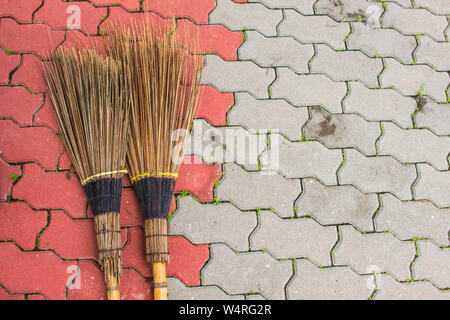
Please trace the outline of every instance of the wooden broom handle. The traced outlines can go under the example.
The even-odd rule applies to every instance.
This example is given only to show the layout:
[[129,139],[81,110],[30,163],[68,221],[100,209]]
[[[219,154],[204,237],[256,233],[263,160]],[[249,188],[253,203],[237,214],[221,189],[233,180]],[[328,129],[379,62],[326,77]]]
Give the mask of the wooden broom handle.
[[166,266],[165,262],[154,262],[153,265],[153,274],[154,296],[154,300],[167,300],[167,289],[166,270]]
[[107,299],[110,300],[120,300],[119,286],[117,278],[113,276],[110,276],[108,280],[109,280],[109,283],[107,283]]

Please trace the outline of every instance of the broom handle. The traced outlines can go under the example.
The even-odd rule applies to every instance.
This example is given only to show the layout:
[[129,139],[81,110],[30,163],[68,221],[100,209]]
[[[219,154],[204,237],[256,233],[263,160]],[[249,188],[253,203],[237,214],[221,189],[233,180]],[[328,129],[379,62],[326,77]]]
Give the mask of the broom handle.
[[153,265],[153,274],[154,296],[154,300],[167,300],[167,291],[166,270],[166,266],[165,262],[154,262]]
[[120,300],[120,297],[118,280],[116,277],[112,276],[111,275],[108,279],[107,288],[107,299],[110,300]]

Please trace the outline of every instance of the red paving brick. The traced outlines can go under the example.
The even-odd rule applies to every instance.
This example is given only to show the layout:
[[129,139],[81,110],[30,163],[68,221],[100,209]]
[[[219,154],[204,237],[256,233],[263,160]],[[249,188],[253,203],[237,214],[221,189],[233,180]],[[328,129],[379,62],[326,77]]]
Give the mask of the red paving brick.
[[[19,65],[20,61],[20,55],[16,54],[9,54],[5,52],[2,50],[0,50],[0,85],[7,85],[9,82],[9,76],[12,71]],[[3,98],[2,101],[4,101]]]
[[3,132],[0,136],[0,152],[7,162],[23,162],[30,161],[37,162],[46,169],[51,170],[56,169],[57,159],[63,148],[60,138],[47,128],[45,127],[28,127],[20,128],[10,120],[0,120],[0,132]]
[[[157,14],[152,12],[139,13],[135,13],[131,14],[126,11],[120,7],[110,7],[109,17],[106,20],[107,23],[119,24],[123,27],[130,27],[134,23],[139,26],[145,20],[149,21],[151,25],[158,27],[175,27],[175,19],[166,19],[161,17]],[[103,24],[100,27],[102,30]]]
[[45,82],[41,72],[42,63],[35,55],[27,54],[22,57],[22,63],[18,69],[13,73],[12,78],[12,84],[22,84],[30,90],[34,92],[43,92],[47,90]]
[[14,181],[14,177],[19,177],[20,175],[20,166],[10,165],[1,158],[0,159],[0,198],[1,200],[5,200],[8,194],[9,194],[10,188]]
[[15,1],[7,0],[0,0],[0,9],[1,7],[0,17],[14,17],[18,21],[22,23],[31,23],[32,18],[32,14],[40,5],[42,0],[13,0]]
[[6,291],[6,290],[1,287],[0,288],[0,300],[24,300],[25,298],[24,294],[11,294]]
[[38,22],[45,23],[53,29],[80,29],[90,34],[96,34],[98,25],[107,14],[107,8],[97,8],[86,2],[64,2],[54,0],[50,1],[44,1],[44,5],[37,11],[34,17],[34,22]]
[[200,99],[198,109],[196,114],[196,118],[202,118],[208,121],[211,125],[216,126],[222,126],[226,125],[226,113],[234,103],[234,98],[233,93],[222,93],[218,91],[214,88],[205,84],[204,86],[201,86],[200,95]]
[[33,113],[42,105],[43,101],[43,94],[33,94],[31,93],[23,87],[18,86],[16,87],[0,87],[0,98],[2,102],[3,100],[2,106],[0,109],[0,117],[6,117],[14,119],[19,125],[24,126],[32,126]]
[[186,17],[190,18],[199,24],[208,24],[208,15],[211,10],[215,7],[215,0],[193,0],[189,1],[183,0],[143,0],[143,9],[146,10],[158,12],[160,14],[165,17]]
[[32,250],[34,247],[37,234],[42,230],[47,223],[47,211],[35,211],[33,210],[23,202],[14,202],[8,203],[4,202],[0,204],[0,240],[12,240],[16,242],[18,246],[25,250]]
[[50,100],[50,96],[46,95],[44,104],[40,109],[35,112],[34,117],[34,125],[36,125],[40,126],[44,125],[48,127],[56,133],[60,131],[59,130],[54,113],[53,112]]
[[90,0],[91,3],[95,5],[102,6],[120,5],[122,7],[130,11],[135,11],[139,10],[140,6],[139,0]]

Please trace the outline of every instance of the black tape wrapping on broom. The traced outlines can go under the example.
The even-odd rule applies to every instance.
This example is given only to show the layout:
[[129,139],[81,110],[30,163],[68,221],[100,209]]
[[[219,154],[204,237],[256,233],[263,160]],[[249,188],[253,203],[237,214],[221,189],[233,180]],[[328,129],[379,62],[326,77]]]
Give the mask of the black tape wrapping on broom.
[[145,177],[134,182],[133,186],[138,198],[144,219],[157,218],[163,218],[167,219],[170,207],[173,192],[176,181],[176,179],[164,177]]
[[94,216],[104,213],[111,212],[120,212],[120,208],[122,187],[122,178],[102,178],[97,180],[92,181],[83,186],[88,198],[88,201],[91,207],[92,212]]

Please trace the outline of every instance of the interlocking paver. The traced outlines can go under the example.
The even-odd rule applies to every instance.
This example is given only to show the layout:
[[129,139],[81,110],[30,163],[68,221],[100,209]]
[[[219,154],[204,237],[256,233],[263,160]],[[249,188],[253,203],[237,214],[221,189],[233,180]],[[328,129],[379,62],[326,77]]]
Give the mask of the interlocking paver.
[[321,74],[315,74],[299,75],[286,68],[277,68],[277,79],[270,88],[272,98],[283,98],[295,105],[301,106],[322,105],[331,112],[341,112],[341,102],[348,91],[344,82],[336,82]]
[[443,207],[450,207],[450,171],[437,171],[429,165],[425,164],[418,164],[417,167],[419,177],[417,181],[414,186],[414,194],[416,199],[426,199],[431,201],[438,206]]
[[450,264],[450,248],[440,248],[428,241],[418,241],[419,252],[419,256],[413,265],[413,273],[415,279],[428,279],[438,286],[440,288],[450,288],[450,279],[448,276],[448,267]]
[[312,73],[324,73],[336,81],[354,80],[358,80],[370,87],[378,87],[378,81],[377,76],[382,71],[383,67],[381,59],[370,58],[358,51],[335,51],[327,46],[318,44],[316,47],[316,55],[310,64]]
[[264,67],[279,66],[285,66],[289,67],[294,71],[298,73],[308,73],[308,62],[312,57],[314,53],[314,49],[312,45],[308,44],[301,44],[289,37],[265,37],[257,31],[246,31],[246,39],[244,43],[239,49],[239,58],[242,60],[251,60]]
[[426,8],[436,14],[450,14],[450,4],[448,1],[444,0],[431,0],[433,1],[427,0],[414,0],[415,6],[419,8]]
[[437,40],[444,40],[444,31],[447,26],[447,21],[445,17],[432,14],[430,11],[423,9],[406,9],[392,2],[386,2],[386,7],[385,12],[382,17],[382,21],[383,27],[393,27],[398,29],[401,33],[407,35],[426,34]]
[[119,5],[124,8],[131,11],[135,11],[139,10],[139,0],[90,0],[91,3],[98,6],[109,6],[113,5],[115,6]]
[[13,73],[11,81],[13,85],[20,84],[25,86],[29,90],[35,92],[43,92],[47,90],[46,84],[42,75],[41,68],[42,62],[34,55],[30,54],[26,54],[22,56],[22,60],[21,64],[17,70]]
[[374,122],[368,122],[357,115],[353,114],[333,114],[328,112],[324,109],[319,107],[310,107],[311,118],[306,124],[303,129],[304,135],[310,140],[318,140],[326,146],[330,148],[349,147],[355,147],[367,154],[376,154],[375,143],[381,132],[378,123]]
[[234,101],[233,93],[222,93],[218,91],[214,88],[210,86],[202,86],[199,93],[200,97],[198,107],[195,118],[201,118],[207,120],[211,125],[216,126],[222,126],[226,124],[226,114],[229,109],[233,105]]
[[450,104],[438,104],[433,100],[426,97],[422,97],[420,109],[415,113],[414,121],[417,127],[427,127],[436,134],[441,135],[450,135],[450,125],[448,119],[450,119]]
[[222,24],[233,30],[239,30],[252,29],[257,30],[267,36],[276,36],[276,27],[282,19],[282,10],[271,10],[259,3],[235,3],[230,0],[216,0],[216,6],[209,15],[209,22],[213,24]]
[[389,194],[380,194],[380,200],[382,205],[380,210],[375,217],[375,225],[377,231],[384,231],[388,230],[397,235],[400,239],[405,240],[417,238],[428,238],[433,240],[440,245],[449,245],[449,239],[448,232],[450,228],[450,209],[439,209],[432,204],[426,201],[412,201],[404,202]]
[[343,23],[339,24],[330,18],[325,16],[312,16],[310,15],[304,16],[293,10],[284,10],[285,17],[278,27],[280,36],[291,36],[301,43],[325,43],[337,50],[341,49],[345,49],[345,45],[344,40],[350,31],[348,24]]
[[10,73],[18,66],[21,60],[21,59],[20,55],[16,54],[8,53],[2,50],[0,50],[0,85],[4,85],[8,84],[9,80]]
[[320,268],[314,265],[309,260],[297,260],[296,265],[296,269],[297,273],[287,287],[287,295],[288,299],[310,300],[357,300],[368,299],[373,291],[372,286],[367,284],[373,284],[372,276],[363,275],[359,275],[347,267]]
[[18,86],[16,87],[0,87],[0,96],[4,103],[0,111],[0,117],[5,118],[7,117],[15,120],[15,122],[22,126],[32,126],[33,114],[43,103],[43,94],[37,94],[33,95],[23,87]]
[[[337,183],[336,172],[342,161],[342,155],[340,150],[329,150],[317,141],[297,142],[290,142],[282,137],[280,138],[277,137],[279,142],[279,147],[276,151],[279,152],[279,166],[278,171],[287,178],[293,178],[314,177],[328,185],[334,185]],[[261,158],[261,162],[263,167],[268,165],[269,161],[272,157],[276,147],[271,141],[272,148],[264,152]],[[270,135],[269,141],[275,140],[274,135]]]
[[174,278],[167,278],[168,292],[168,299],[171,300],[243,300],[245,296],[241,295],[228,295],[222,290],[218,286],[213,286],[187,287],[181,283],[178,279]]
[[387,272],[400,281],[405,281],[411,278],[409,267],[415,256],[415,247],[413,242],[409,241],[400,241],[390,234],[386,233],[376,233],[362,234],[350,226],[340,226],[340,242],[333,252],[335,265],[347,265],[353,267],[359,274],[372,273],[375,269],[381,272]]
[[[235,103],[233,107],[227,114],[228,125],[241,125],[246,128],[257,130],[263,129],[268,130],[279,130],[280,133],[287,136],[291,140],[300,140],[302,136],[301,129],[308,119],[308,108],[296,107],[281,99],[259,100],[246,93],[235,93]],[[283,115],[282,117],[274,116],[276,115]]]
[[417,45],[416,41],[414,36],[405,36],[393,29],[377,29],[367,26],[362,23],[352,23],[352,32],[347,40],[348,49],[357,49],[361,50],[368,55],[372,57],[394,57],[399,59],[404,63],[410,64],[413,63],[412,54]]
[[416,63],[426,63],[436,68],[436,70],[443,71],[450,70],[450,42],[437,42],[430,38],[426,36],[419,36],[419,44],[418,48],[414,52]]
[[226,61],[215,55],[207,55],[205,59],[205,66],[202,72],[202,83],[211,85],[222,91],[232,92],[235,91],[246,91],[261,99],[268,98],[268,86],[272,83],[275,78],[275,70],[268,68],[262,68],[250,61]]
[[[224,167],[224,178],[216,188],[216,196],[219,201],[231,201],[239,208],[245,210],[250,210],[260,208],[273,208],[277,214],[283,217],[291,217],[294,213],[294,203],[301,191],[301,185],[299,180],[295,179],[286,179],[276,173],[270,174],[263,172],[248,172],[244,170],[236,164],[226,164]],[[246,190],[241,190],[235,186],[246,184]]]
[[15,179],[19,177],[21,173],[21,169],[20,166],[16,166],[10,165],[6,162],[0,157],[0,200],[6,200],[7,195],[9,194],[11,185],[12,185],[15,180]]
[[414,165],[405,165],[391,157],[387,156],[379,157],[366,157],[356,150],[348,149],[345,152],[345,163],[338,173],[339,181],[342,184],[352,184],[364,192],[390,192],[396,195],[403,200],[408,200],[412,198],[411,191],[411,186],[416,178],[416,171]]
[[202,270],[202,284],[207,285],[217,285],[229,294],[243,294],[251,292],[256,293],[260,293],[265,297],[269,299],[285,299],[284,286],[293,274],[291,261],[277,261],[267,253],[261,252],[252,252],[236,253],[225,245],[221,244],[213,244],[210,246],[211,254],[211,258],[209,262]]
[[278,259],[287,258],[307,258],[319,265],[330,265],[330,252],[337,240],[337,232],[334,226],[326,227],[322,226],[310,218],[282,219],[274,213],[270,211],[263,211],[259,213],[259,226],[250,238],[251,248],[255,250],[268,250],[268,252]]
[[18,0],[14,1],[6,0],[1,0],[0,5],[2,12],[0,13],[0,17],[14,17],[18,21],[22,23],[31,23],[32,17],[33,12],[41,5],[42,1],[40,0]]
[[256,227],[257,223],[255,214],[242,212],[230,203],[208,204],[201,204],[191,197],[183,197],[178,199],[178,207],[170,221],[170,234],[178,234],[183,235],[195,244],[203,244],[219,242],[225,243],[235,250],[243,251],[248,249],[248,237],[252,230]]
[[300,1],[284,0],[249,0],[246,2],[259,2],[264,4],[271,8],[288,8],[295,9],[304,14],[314,14],[313,7],[313,6],[316,1],[317,0],[304,0]]
[[393,86],[400,91],[403,95],[409,95],[414,96],[420,94],[429,95],[437,101],[446,102],[447,98],[445,92],[450,82],[448,74],[444,72],[437,72],[427,65],[404,65],[392,58],[385,58],[386,68],[380,76],[380,80],[381,86],[385,88]]
[[338,20],[360,20],[366,23],[377,26],[379,25],[379,17],[383,11],[380,3],[370,0],[318,0],[315,5],[316,13],[321,14],[327,14]]
[[349,223],[363,231],[373,231],[372,217],[379,205],[376,194],[366,194],[361,192],[353,186],[325,186],[314,179],[302,179],[303,190],[301,195],[296,204],[296,211],[298,216],[307,215],[311,215],[320,223],[324,225]]
[[188,17],[192,19],[196,22],[200,24],[208,24],[208,15],[210,11],[214,8],[215,2],[214,0],[194,0],[190,1],[180,0],[172,0],[169,5],[166,0],[153,0],[147,1],[143,1],[143,10],[148,10],[155,11],[166,17]]

